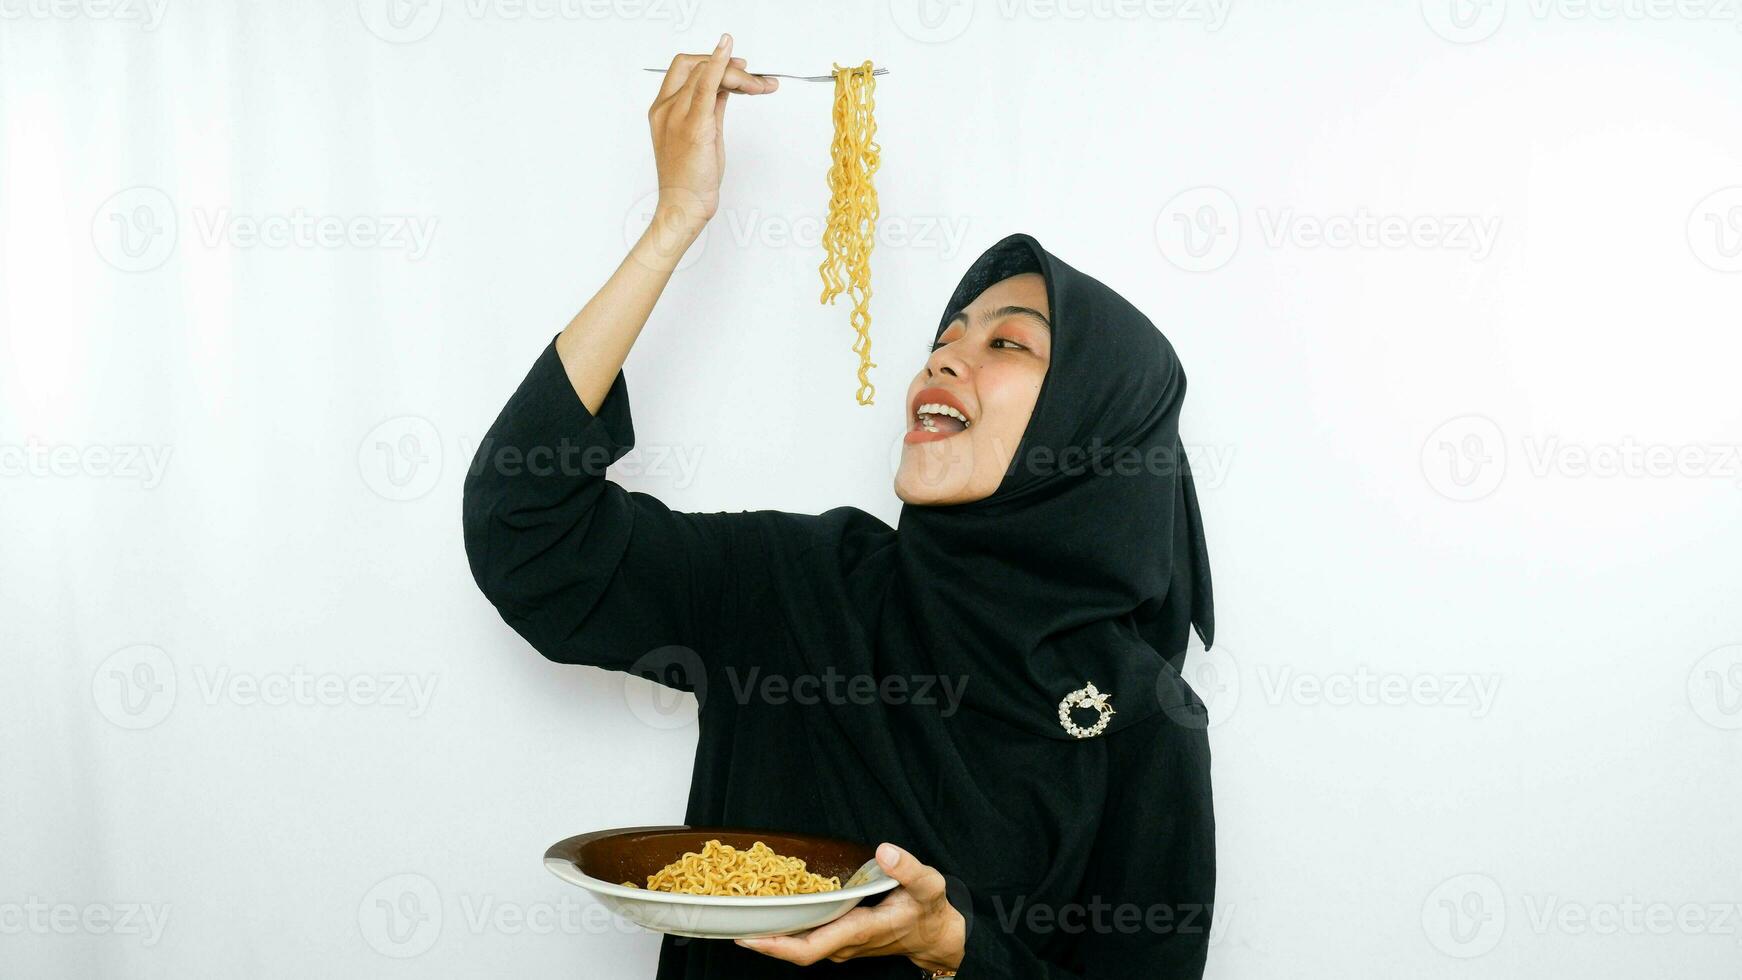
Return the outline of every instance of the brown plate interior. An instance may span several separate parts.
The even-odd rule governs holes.
[[[838,876],[843,882],[876,854],[872,846],[824,836],[742,828],[670,825],[608,829],[572,837],[551,846],[545,856],[570,861],[584,874],[616,885],[628,880],[643,888],[648,877],[688,852],[700,852],[708,840],[716,839],[737,849],[747,849],[759,840],[781,855],[803,859],[807,870],[825,877]]]

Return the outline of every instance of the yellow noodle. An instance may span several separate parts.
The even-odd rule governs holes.
[[[842,886],[838,876],[823,877],[807,870],[804,860],[780,855],[758,840],[748,850],[740,850],[711,838],[700,852],[689,851],[647,878],[646,889],[676,893],[719,896],[780,896],[840,890]],[[634,888],[643,887],[631,881],[623,881],[623,885]]]
[[[876,364],[870,360],[870,259],[880,207],[872,178],[880,164],[880,145],[873,140],[877,125],[873,116],[875,80],[872,62],[867,59],[862,65],[844,68],[834,63],[835,90],[833,108],[834,133],[828,179],[831,196],[822,238],[826,256],[819,268],[824,286],[820,301],[832,305],[835,297],[847,288],[855,305],[849,319],[857,335],[853,348],[859,357],[857,402],[869,406],[875,392],[866,372]]]

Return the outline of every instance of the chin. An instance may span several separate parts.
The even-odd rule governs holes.
[[[965,502],[987,494],[973,492],[971,472],[969,468],[949,465],[939,460],[925,458],[922,447],[909,447],[903,452],[902,462],[893,482],[896,495],[905,503],[916,505],[939,505]]]

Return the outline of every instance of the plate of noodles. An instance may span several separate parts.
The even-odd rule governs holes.
[[[569,838],[550,846],[544,857],[546,867],[560,878],[583,887],[614,914],[651,930],[685,937],[730,939],[785,935],[810,929],[842,916],[866,899],[898,887],[875,861],[874,846],[815,835],[740,828],[670,825],[606,829]]]

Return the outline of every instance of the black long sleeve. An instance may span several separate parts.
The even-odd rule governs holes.
[[[539,652],[553,661],[626,671],[648,652],[673,644],[689,648],[708,663],[722,656],[735,631],[724,628],[733,616],[738,542],[749,534],[742,513],[676,512],[648,493],[630,491],[605,478],[605,469],[635,446],[626,381],[620,370],[596,415],[587,409],[567,378],[553,342],[544,349],[481,442],[464,483],[464,541],[475,582],[505,620]],[[674,688],[691,691],[695,678],[656,677]]]

